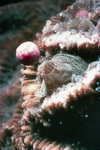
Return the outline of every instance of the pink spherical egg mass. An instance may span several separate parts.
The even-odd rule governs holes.
[[[26,42],[25,42],[18,46],[18,48],[16,50],[16,56],[20,63],[24,65],[30,65],[34,64],[39,60],[40,56],[40,52],[37,45],[35,43],[28,41]]]

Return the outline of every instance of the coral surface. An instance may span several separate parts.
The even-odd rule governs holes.
[[[27,40],[34,40],[35,38],[35,33],[40,32],[44,25],[46,20],[56,13],[61,10],[60,3],[59,1],[51,2],[48,0],[48,5],[44,0],[38,1],[33,1],[29,0],[29,1],[11,4],[0,7],[0,59],[0,150],[5,150],[12,149],[12,139],[11,141],[13,125],[13,120],[16,120],[14,116],[15,112],[19,111],[18,112],[22,113],[22,111],[15,107],[18,106],[22,108],[18,105],[21,104],[21,98],[20,100],[21,94],[21,75],[20,71],[21,67],[19,62],[17,61],[16,56],[16,49],[18,45]],[[6,1],[5,0],[2,2],[4,3]],[[6,2],[8,3],[10,1],[9,0]]]
[[[49,6],[49,10],[47,12],[47,3],[40,1],[39,2],[21,3],[14,5],[9,5],[0,9],[5,14],[8,8],[10,17],[16,20],[11,11],[16,8],[22,12],[15,24],[13,29],[13,23],[7,22],[12,25],[9,30],[3,25],[6,19],[9,21],[9,19],[5,17],[1,22],[2,28],[1,33],[4,37],[1,43],[2,47],[1,53],[3,57],[0,60],[1,67],[0,80],[1,85],[0,88],[0,147],[3,150],[9,149],[20,150],[93,150],[100,149],[100,71],[100,0],[77,0],[76,2],[66,8],[55,16],[54,15],[59,9],[58,5],[64,8],[65,1],[56,3],[52,1]],[[21,74],[22,72],[22,79],[21,77],[19,63],[13,56],[15,47],[16,49],[16,55],[22,65]],[[45,26],[43,27],[44,22],[50,15],[54,16],[51,19],[47,20]],[[18,19],[21,23],[16,31]],[[35,33],[40,31],[43,26],[42,33],[37,33],[35,38]],[[34,8],[37,10],[32,11],[33,5],[38,6]],[[11,49],[9,46],[9,41],[15,41],[11,43]],[[33,41],[33,46],[30,54],[30,48]],[[27,23],[27,28],[21,25]],[[5,34],[8,39],[5,44]],[[8,68],[12,68],[11,74]],[[8,58],[7,50],[10,53]],[[36,21],[31,21],[33,17]],[[39,12],[40,14],[35,14],[35,12]],[[50,10],[55,12],[52,14]],[[32,28],[36,26],[36,30]],[[34,60],[29,61],[30,58]],[[20,97],[20,90],[22,96]],[[12,36],[9,38],[10,33]],[[17,48],[18,44],[21,45]],[[20,61],[19,57],[20,55],[21,61]],[[13,60],[16,60],[13,64]],[[6,76],[4,78],[4,72]],[[9,80],[9,74],[11,80]],[[20,81],[21,83],[21,89],[20,86]],[[35,54],[33,55],[34,50]],[[28,42],[24,41],[28,40]]]

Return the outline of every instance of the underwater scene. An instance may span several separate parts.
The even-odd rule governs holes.
[[[0,150],[100,150],[100,0],[29,0],[15,1],[0,2],[0,78]]]

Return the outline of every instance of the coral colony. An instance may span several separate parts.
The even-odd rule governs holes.
[[[21,68],[20,64],[17,60],[15,55],[15,51],[18,46],[19,45],[25,41],[34,39],[37,32],[40,32],[44,25],[46,20],[56,13],[61,10],[59,0],[55,2],[55,1],[50,0],[52,1],[46,0],[48,1],[46,4],[44,0],[38,1],[33,1],[29,0],[28,2],[22,2],[10,4],[0,7],[0,19],[1,17],[0,24],[0,149],[13,149],[12,139],[13,129],[12,127],[16,126],[16,122],[14,126],[14,120],[18,119],[19,118],[14,119],[14,115],[15,117],[17,115],[15,114],[20,112],[22,115],[21,107],[22,103],[21,105],[22,99],[20,98],[21,96],[21,87],[20,83],[21,79],[21,74],[20,70]],[[20,118],[19,121],[17,122],[20,122]]]
[[[16,56],[19,61],[22,65],[21,74],[22,72],[21,88],[22,100],[20,99],[13,117],[13,121],[8,124],[8,131],[10,130],[12,134],[11,137],[13,148],[16,150],[25,150],[27,149],[40,150],[91,150],[100,149],[100,81],[100,12],[100,1],[92,0],[77,0],[77,1],[55,16],[52,17],[51,20],[47,20],[41,34],[37,33],[36,38],[33,42],[29,41],[22,43],[16,50]]]

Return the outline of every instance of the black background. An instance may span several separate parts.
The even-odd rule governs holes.
[[[0,0],[0,6],[2,6],[12,3],[18,3],[16,2],[26,1],[24,0]]]

